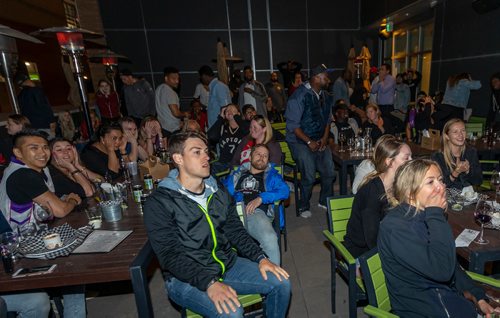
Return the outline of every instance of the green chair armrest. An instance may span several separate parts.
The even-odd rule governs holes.
[[[465,272],[475,281],[481,283],[483,283],[496,288],[500,288],[500,280],[490,277],[476,273],[468,271]]]
[[[353,265],[356,263],[355,259],[351,254],[345,247],[330,231],[324,229],[323,233],[324,235],[345,260],[349,265]]]
[[[364,307],[364,313],[370,316],[380,318],[398,318],[398,316],[391,313],[375,307],[370,305]]]

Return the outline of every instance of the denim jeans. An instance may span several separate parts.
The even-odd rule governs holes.
[[[301,174],[301,201],[299,207],[300,211],[310,210],[310,199],[312,194],[312,190],[315,180],[316,171],[319,172],[321,180],[321,189],[319,203],[326,206],[326,200],[328,197],[333,195],[333,183],[335,179],[335,174],[333,161],[331,152],[328,147],[323,151],[312,152],[306,144],[298,143],[289,143],[289,145],[293,158],[296,163]]]
[[[0,296],[5,302],[7,307],[7,311],[16,312],[19,318],[47,318],[50,310],[50,300],[48,295],[44,292],[35,292],[33,293],[19,293],[4,295],[0,295]]]
[[[225,274],[223,282],[231,287],[240,295],[261,293],[266,296],[266,312],[267,318],[285,318],[290,298],[290,292],[291,288],[290,281],[284,279],[280,282],[274,274],[268,272],[268,279],[264,280],[259,271],[258,264],[247,259],[238,257],[234,265]],[[175,278],[171,278],[166,281],[166,287],[168,295],[174,302],[183,307],[191,310],[205,317],[243,317],[243,308],[239,307],[235,313],[225,314],[218,314],[215,306],[208,296],[207,293]]]
[[[262,249],[273,263],[280,265],[280,254],[278,242],[278,237],[272,225],[272,220],[264,211],[260,209],[256,209],[252,214],[247,215],[247,229],[249,234],[255,239],[259,242]]]
[[[83,285],[79,285],[75,286],[72,286],[60,288],[63,295],[64,307],[64,317],[81,318],[86,318],[86,309],[85,286]]]

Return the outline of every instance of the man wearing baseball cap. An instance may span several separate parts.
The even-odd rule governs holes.
[[[325,91],[330,81],[327,74],[327,67],[322,64],[312,69],[309,81],[300,86],[287,102],[286,113],[286,140],[289,146],[302,178],[301,182],[302,190],[301,202],[299,204],[300,215],[304,218],[309,218],[312,214],[310,210],[310,200],[317,170],[320,174],[321,182],[321,189],[318,207],[326,210],[326,199],[333,194],[333,182],[335,178],[334,166],[331,152],[328,148],[328,139],[331,116],[331,111],[333,104],[333,98]]]

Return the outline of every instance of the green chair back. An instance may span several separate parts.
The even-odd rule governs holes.
[[[483,135],[484,127],[482,123],[473,123],[467,122],[469,123],[465,123],[465,126],[467,135],[471,134],[472,133],[477,133],[477,136],[480,137]]]
[[[347,224],[351,215],[352,207],[354,196],[349,196],[347,197],[334,198],[332,197],[327,199],[328,207],[328,223],[329,231],[334,234],[337,239],[342,242],[346,233]]]
[[[384,273],[382,269],[381,261],[377,249],[375,248],[359,257],[362,274],[368,298],[369,304],[373,306],[388,312],[392,311]]]
[[[293,159],[291,152],[287,143],[288,142],[282,141],[280,141],[279,144],[282,152],[284,156],[284,162],[286,165],[295,166],[296,164]]]
[[[328,218],[328,226],[329,230],[324,230],[323,234],[328,240],[331,246],[331,299],[332,313],[335,314],[336,310],[336,273],[338,272],[343,279],[345,279],[348,285],[349,311],[349,317],[356,317],[358,301],[366,298],[363,282],[360,277],[356,277],[356,260],[343,244],[345,234],[348,222],[351,215],[352,207],[354,196],[344,196],[336,198],[333,197],[327,198]]]
[[[271,125],[273,129],[279,132],[284,136],[286,135],[286,122],[279,122],[275,123],[272,123]]]
[[[491,188],[490,180],[496,167],[499,163],[499,161],[497,160],[479,160],[479,161],[481,165],[483,177],[483,181],[481,185],[482,188],[490,190]]]
[[[468,123],[480,123],[484,126],[482,127],[486,127],[487,123],[487,118],[483,117],[473,116],[471,116],[468,121]]]

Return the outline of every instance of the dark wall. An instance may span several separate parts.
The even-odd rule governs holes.
[[[201,1],[111,0],[99,0],[100,8],[108,44],[115,51],[128,56],[134,64],[127,67],[157,85],[163,82],[162,69],[169,64],[181,69],[181,97],[191,97],[198,80],[197,70],[204,63],[216,68],[215,63],[211,62],[216,56],[216,39],[220,38],[229,45],[230,34],[232,42],[233,54],[244,59],[244,63],[236,65],[239,69],[251,64],[251,52],[247,0],[227,0],[231,32],[229,33],[225,0]],[[349,1],[339,0],[268,0],[270,16],[273,68],[280,62],[292,59],[301,62],[306,69],[324,62],[329,68],[340,69],[344,68],[347,62],[347,54],[352,43],[358,51],[365,41],[371,50],[375,42],[360,31],[360,0]],[[266,10],[266,0],[252,0],[251,5],[256,71],[257,79],[264,83],[268,81],[270,69],[270,56]]]
[[[447,78],[454,73],[469,72],[474,79],[481,80],[482,86],[480,90],[472,92],[469,102],[469,107],[473,108],[473,114],[483,116],[487,114],[490,103],[490,92],[489,77],[495,72],[500,71],[500,32],[499,34],[500,8],[485,14],[478,14],[472,9],[470,0],[446,0],[437,7],[433,48],[431,86],[444,90]]]

